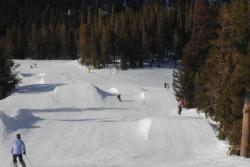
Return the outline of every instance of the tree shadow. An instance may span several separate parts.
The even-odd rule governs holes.
[[[219,126],[214,123],[212,123],[208,121],[209,124],[212,128],[215,133],[218,133],[219,131]]]
[[[119,120],[104,118],[96,118],[94,119],[56,119],[56,121],[60,121],[73,122],[105,122],[109,123],[120,122],[124,120]]]
[[[59,108],[43,109],[21,109],[20,111],[38,112],[75,112],[92,111],[101,111],[110,110],[123,111],[131,109],[129,108],[117,108],[113,107],[115,108],[110,107],[110,108],[101,107],[97,107],[83,108],[66,107],[64,108]]]
[[[181,115],[177,116],[169,116],[166,118],[173,120],[185,121],[188,120],[202,120],[202,118],[194,116],[184,116]]]
[[[24,77],[31,77],[35,74],[29,73],[20,73],[20,75],[22,75]]]
[[[16,117],[11,117],[4,113],[5,112],[0,111],[0,119],[2,122],[3,127],[0,127],[1,128],[3,133],[7,133],[8,134],[19,129],[24,129],[37,128],[41,128],[37,126],[32,125],[35,124],[37,121],[44,120],[40,118],[35,116],[34,116],[31,112],[27,111],[22,110],[24,111],[20,111],[19,110],[18,115],[14,116]]]
[[[64,85],[65,84],[32,84],[34,85],[29,85],[18,87],[15,89],[14,93],[27,94],[32,94],[41,93],[53,91],[56,87]]]
[[[121,101],[131,103],[136,101],[134,100],[123,100]]]

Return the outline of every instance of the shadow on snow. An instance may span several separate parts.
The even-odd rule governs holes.
[[[0,121],[2,121],[2,126],[4,127],[0,127],[1,129],[1,133],[10,133],[19,129],[25,129],[36,128],[40,128],[37,126],[32,125],[34,124],[38,121],[42,120],[42,119],[35,116],[30,112],[28,111],[23,110],[19,110],[17,115],[15,117],[11,117],[4,113],[5,112],[0,111]]]
[[[94,119],[56,119],[56,121],[60,121],[73,122],[111,122],[109,123],[115,122],[119,122],[124,121],[122,119],[118,120],[105,118],[96,118]]]
[[[38,112],[75,112],[90,111],[101,111],[110,110],[114,110],[121,111],[128,110],[131,108],[114,108],[116,107],[112,108],[98,107],[96,107],[82,108],[67,107],[63,108],[59,108],[43,109],[21,109],[20,111]]]
[[[34,85],[29,85],[18,87],[15,89],[14,93],[28,94],[32,94],[41,93],[53,91],[56,87],[64,85],[65,84],[32,84]]]
[[[20,73],[21,76],[26,77],[31,77],[35,74],[27,73]]]

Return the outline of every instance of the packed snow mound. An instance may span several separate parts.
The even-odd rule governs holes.
[[[31,125],[33,124],[39,120],[42,120],[39,118],[34,116],[30,111],[20,110],[16,116],[15,117],[11,117],[0,110],[0,135],[4,135],[17,130],[19,129],[30,128],[35,127]]]
[[[93,85],[89,83],[85,83],[84,82],[80,83],[74,83],[66,85],[61,86],[54,90],[54,100],[58,103],[56,104],[65,107],[73,107],[71,106],[84,108],[87,107],[98,107],[102,105],[103,99],[103,98],[106,94],[103,93],[105,92],[102,92]]]
[[[32,114],[32,112],[27,110],[27,111],[24,109],[23,109],[19,111],[17,116],[15,116],[15,119],[20,121],[25,122],[33,123],[37,121],[38,120],[40,119],[36,117]]]
[[[172,93],[168,92],[162,93],[162,91],[146,91],[139,94],[139,98],[143,103],[145,108],[152,113],[161,113],[165,115],[176,115],[177,111],[178,111],[177,104],[175,97]]]
[[[142,136],[145,140],[149,140],[149,139],[148,135],[151,127],[151,124],[152,122],[150,118],[146,118],[142,120],[137,123],[138,129],[138,131]]]
[[[94,121],[88,126],[84,126],[84,130],[80,131],[78,129],[70,130],[70,127],[65,127],[68,133],[60,132],[61,133],[58,137],[51,139],[52,147],[48,152],[52,152],[55,153],[54,159],[58,159],[62,155],[60,153],[70,149],[69,159],[76,158],[97,159],[101,161],[104,160],[114,159],[121,156],[124,157],[127,155],[138,158],[143,155],[148,155],[148,159],[152,155],[156,155],[156,157],[167,156],[165,160],[172,163],[176,163],[197,155],[200,153],[205,151],[207,147],[216,150],[218,147],[218,143],[212,128],[203,120],[198,118],[188,117],[181,118],[171,117],[168,119],[150,118],[141,119],[140,121],[130,121],[120,122],[119,120],[97,119],[88,121]],[[79,144],[75,145],[68,144],[53,151],[53,145],[60,144],[58,145],[63,145],[63,141],[59,139],[63,134],[65,139],[69,141],[76,140],[72,138],[77,134],[79,136],[88,136],[83,138],[77,138]],[[81,154],[81,156],[72,150],[78,150]],[[103,124],[101,128],[98,126],[98,122]],[[62,160],[64,163],[70,163],[66,161]],[[76,126],[79,122],[75,122]],[[55,163],[53,160],[51,164]],[[81,125],[87,125],[86,124],[79,124]]]
[[[145,94],[146,93],[142,92],[139,94],[139,97],[141,100],[145,100],[146,96],[145,98]]]
[[[43,77],[45,77],[47,75],[43,73],[39,73],[38,76]]]
[[[201,119],[195,109],[191,110],[183,109],[182,115],[178,115],[178,107],[172,87],[164,89],[164,82],[171,84],[173,69],[153,68],[122,71],[114,71],[107,69],[97,70],[93,73],[86,73],[85,67],[80,65],[75,61],[33,61],[17,60],[20,65],[20,74],[22,81],[16,90],[8,97],[0,101],[0,150],[0,167],[11,166],[10,150],[10,142],[15,138],[15,133],[21,133],[23,139],[27,146],[29,157],[33,166],[50,166],[56,167],[63,166],[76,167],[80,166],[91,167],[196,167],[244,167],[249,166],[250,162],[245,159],[226,156],[227,145],[217,139],[214,130],[205,119]],[[29,67],[36,62],[38,68]],[[121,94],[121,102],[117,99],[117,94]],[[25,163],[29,163],[27,158]]]
[[[174,161],[183,157],[187,157],[192,156],[209,148],[214,148],[214,149],[218,148],[219,143],[211,126],[205,121],[198,117],[186,117],[182,117],[178,118],[174,117],[169,117],[167,120],[158,118],[152,119],[152,124],[148,136],[150,144],[150,150],[161,150],[171,157],[167,158]],[[145,124],[145,120],[143,124]]]

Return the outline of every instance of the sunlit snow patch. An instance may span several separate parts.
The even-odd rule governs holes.
[[[37,75],[41,77],[40,82],[40,84],[44,84],[45,83],[44,78],[46,75],[47,74],[41,73],[40,73]]]
[[[151,128],[151,126],[152,120],[150,118],[147,118],[143,119],[137,123],[137,129],[139,133],[145,140],[149,140],[148,135]]]
[[[139,94],[139,98],[143,100],[145,100],[145,96],[144,92],[143,92]]]
[[[39,73],[38,76],[43,77],[45,77],[47,75],[43,73]]]
[[[108,90],[110,91],[110,92],[115,94],[119,94],[119,90],[116,88],[112,88]]]
[[[57,86],[54,90],[54,93],[57,93]]]
[[[43,76],[40,81],[40,84],[44,84],[45,82]]]

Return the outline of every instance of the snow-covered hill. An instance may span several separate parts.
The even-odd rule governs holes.
[[[90,72],[75,61],[39,61],[25,60],[27,61],[15,61],[21,64],[19,76],[23,81],[10,96],[0,102],[0,167],[6,167],[11,166],[11,155],[10,151],[11,143],[17,133],[21,133],[27,148],[27,155],[33,167],[163,167],[245,167],[250,166],[250,160],[234,157],[230,157],[226,155],[227,146],[223,141],[219,141],[216,137],[215,131],[209,123],[198,115],[195,110],[184,110],[181,116],[177,114],[177,105],[172,88],[168,90],[163,88],[163,83],[167,82],[172,86],[172,75],[173,69],[160,68],[120,71],[112,69],[94,70]],[[117,98],[117,94],[121,94],[122,103]],[[37,68],[29,68],[35,63],[37,64]],[[31,165],[25,156],[27,167]]]

